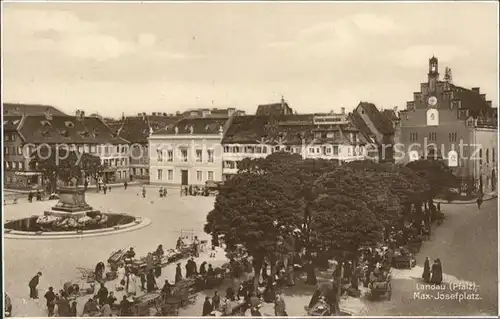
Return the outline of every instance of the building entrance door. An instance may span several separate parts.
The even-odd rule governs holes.
[[[188,185],[188,171],[186,170],[181,170],[181,185]]]

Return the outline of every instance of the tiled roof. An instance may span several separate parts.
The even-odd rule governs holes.
[[[378,109],[373,103],[365,102],[360,102],[358,106],[363,108],[367,115],[371,120],[379,132],[383,134],[394,134],[394,129],[391,123],[388,118],[384,117]]]
[[[293,111],[286,102],[282,102],[280,103],[276,103],[259,105],[256,112],[256,115],[260,116],[267,115],[271,115],[276,116],[289,114],[293,113]]]
[[[172,124],[179,120],[179,117],[157,116],[148,116],[144,117],[127,117],[119,128],[119,136],[133,143],[147,143],[147,138],[149,137],[151,129],[154,132],[165,129],[167,126]]]
[[[481,98],[480,94],[469,89],[458,86],[451,84],[451,88],[455,93],[454,98],[462,100],[461,105],[462,109],[467,109],[470,111],[470,115],[475,116],[479,115],[481,111],[486,114],[492,114],[492,109],[485,100]]]
[[[129,142],[117,136],[101,119],[94,117],[86,117],[80,121],[74,116],[52,116],[52,119],[47,120],[45,116],[33,115],[25,117],[19,130],[26,142],[35,143],[73,143],[77,144],[81,143],[92,144],[123,144]]]
[[[216,134],[220,134],[220,127],[224,128],[226,124],[229,119],[228,117],[218,117],[214,118],[210,117],[204,118],[185,118],[178,121],[168,126],[153,133],[153,135],[176,135],[175,127],[178,129],[177,134],[195,134],[199,135]]]
[[[56,108],[52,106],[46,105],[31,104],[11,103],[3,103],[3,115],[42,115],[49,109],[51,114],[55,116],[57,115],[61,115],[65,116],[66,114]]]
[[[225,133],[222,144],[254,144],[262,142],[269,144],[300,145],[303,140],[308,143],[314,140],[319,143],[344,143],[350,140],[346,134],[351,131],[359,131],[351,125],[344,125],[320,126],[313,124],[313,114],[306,114],[304,115],[289,115],[273,116],[251,115],[235,117]],[[329,138],[321,139],[315,139],[314,132],[323,130],[334,131],[339,132],[334,139]]]
[[[349,118],[352,123],[357,127],[361,134],[367,141],[372,142],[370,143],[376,142],[376,136],[372,133],[370,129],[361,117],[357,112],[352,112],[354,113],[351,113]]]
[[[395,111],[393,110],[383,110],[382,113],[382,115],[389,119],[391,121],[397,121],[399,118]]]
[[[22,120],[22,116],[4,116],[3,119],[3,124],[2,129],[3,127],[4,132],[9,131],[16,131]]]

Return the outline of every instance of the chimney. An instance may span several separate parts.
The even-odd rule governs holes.
[[[474,87],[470,89],[472,90],[472,91],[478,94],[480,93],[480,88],[478,87]]]
[[[341,107],[341,114],[345,114],[345,107]]]

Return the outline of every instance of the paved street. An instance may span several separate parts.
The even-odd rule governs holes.
[[[475,205],[442,205],[448,218],[443,225],[436,228],[432,240],[425,243],[417,259],[417,266],[412,270],[394,270],[392,301],[372,301],[365,297],[361,298],[366,310],[363,315],[493,315],[497,311],[497,200],[486,201],[480,212]],[[43,272],[40,285],[41,294],[51,285],[58,289],[67,281],[79,278],[76,267],[93,268],[98,260],[106,261],[112,250],[134,246],[139,256],[153,250],[162,242],[165,248],[173,247],[181,229],[194,229],[200,237],[207,238],[202,230],[206,214],[212,207],[214,198],[198,197],[181,197],[173,189],[167,198],[159,199],[155,188],[149,191],[146,200],[137,195],[139,188],[133,187],[126,190],[116,188],[106,195],[89,192],[86,197],[89,204],[103,211],[125,212],[153,220],[150,226],[136,231],[108,236],[79,239],[39,240],[23,240],[5,239],[5,286],[14,303],[13,313],[18,316],[44,315],[44,303],[25,299],[28,295],[27,282],[38,270]],[[442,259],[445,282],[467,281],[479,285],[478,293],[481,300],[456,301],[418,300],[414,298],[414,292],[437,293],[417,289],[425,256]],[[25,199],[18,204],[5,206],[5,220],[43,213],[44,209],[54,205],[55,201],[29,204]],[[314,287],[285,290],[289,315],[304,315],[303,307],[309,300]],[[181,310],[181,315],[200,315],[203,292],[195,304],[188,309]],[[162,273],[173,282],[173,267],[166,267]],[[273,314],[271,307],[265,314]],[[218,259],[224,258],[221,251]],[[212,291],[207,291],[207,295],[212,295]],[[452,293],[448,290],[442,293]]]
[[[485,202],[479,211],[475,204],[465,205],[450,204],[442,206],[448,219],[435,230],[432,240],[425,243],[417,257],[417,267],[412,270],[396,271],[393,283],[393,296],[391,301],[369,302],[367,315],[388,315],[392,316],[407,315],[431,316],[436,315],[498,315],[498,289],[497,266],[498,262],[497,235],[497,199]],[[414,296],[415,291],[436,295],[437,291],[417,289],[417,284],[422,283],[421,277],[423,264],[426,256],[433,258],[440,258],[443,263],[444,283],[463,281],[479,285],[477,293],[481,300],[468,300],[460,302],[456,300],[417,300]],[[445,295],[457,292],[470,294],[475,292],[463,288],[451,292],[449,288],[441,292]]]
[[[134,187],[126,190],[116,188],[106,195],[91,190],[87,194],[87,202],[92,206],[104,212],[128,213],[148,218],[152,221],[151,225],[140,230],[107,236],[78,239],[39,240],[19,239],[6,239],[4,244],[5,254],[5,291],[10,294],[14,304],[13,313],[17,316],[36,316],[43,315],[38,309],[43,309],[43,300],[38,307],[33,300],[22,301],[29,296],[28,281],[39,271],[44,272],[38,289],[42,295],[50,285],[59,290],[65,282],[78,279],[79,275],[76,267],[94,268],[98,261],[106,261],[113,250],[134,246],[138,256],[143,256],[148,252],[153,251],[161,243],[165,249],[174,248],[181,229],[193,229],[201,239],[208,239],[203,230],[206,214],[213,206],[214,197],[180,197],[178,192],[170,190],[167,198],[159,198],[156,187],[149,189],[146,200],[136,194],[141,189]],[[19,204],[5,206],[5,220],[42,214],[44,210],[54,205],[56,201],[28,203],[24,198]],[[174,268],[164,269],[164,273],[173,283],[174,279]],[[198,310],[191,315],[198,314]]]

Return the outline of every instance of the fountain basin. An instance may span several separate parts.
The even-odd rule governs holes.
[[[120,233],[137,230],[150,225],[151,221],[146,218],[135,217],[124,214],[102,214],[108,217],[107,225],[90,225],[90,227],[84,228],[65,230],[67,231],[40,229],[37,219],[41,216],[35,216],[14,220],[6,221],[4,225],[4,238],[19,239],[63,239],[87,237],[110,235]]]

